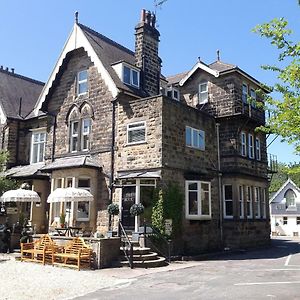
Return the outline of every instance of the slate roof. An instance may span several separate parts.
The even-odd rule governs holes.
[[[0,69],[0,104],[6,116],[7,117],[21,119],[27,117],[34,107],[42,90],[44,83],[12,72]],[[20,98],[22,98],[21,117],[19,115]]]
[[[222,62],[223,61],[218,60],[208,65],[211,69],[221,72],[226,71],[232,70],[236,68],[238,66],[230,64]]]
[[[51,171],[61,169],[71,168],[78,167],[100,168],[102,168],[102,166],[99,161],[89,156],[71,156],[73,157],[60,158],[56,159],[51,163],[45,166],[41,169],[43,172],[47,171]]]
[[[3,172],[1,175],[7,177],[19,179],[17,178],[35,178],[48,177],[48,175],[40,172],[40,169],[45,166],[45,163],[40,163],[36,164],[33,164],[20,166],[16,166],[9,169]]]
[[[146,93],[135,88],[127,85],[122,82],[113,68],[112,65],[118,62],[126,62],[132,65],[135,65],[135,57],[134,52],[112,40],[88,27],[82,24],[78,24],[84,33],[97,55],[112,78],[118,88],[122,90],[136,94],[139,96],[146,96]]]

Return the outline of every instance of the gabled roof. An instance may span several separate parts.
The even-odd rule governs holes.
[[[230,64],[222,62],[223,61],[218,60],[214,62],[210,64],[209,63],[209,67],[214,70],[221,72],[232,70],[236,68],[238,66]]]
[[[35,107],[34,114],[38,116],[38,112],[42,107],[42,105],[45,100],[61,68],[68,53],[76,49],[83,48],[87,53],[91,60],[97,68],[113,97],[116,97],[121,90],[126,91],[138,96],[145,96],[145,93],[139,90],[129,86],[123,83],[118,76],[112,65],[118,62],[122,61],[132,65],[135,65],[135,59],[134,52],[115,42],[101,34],[82,24],[75,23],[71,33],[66,42],[54,68],[41,94]]]
[[[288,179],[280,188],[271,198],[269,202],[271,203],[274,199],[276,199],[279,194],[289,185],[293,187],[293,188],[299,192],[300,192],[300,190],[294,182],[289,178]]]
[[[44,83],[15,73],[7,70],[0,69],[0,103],[1,109],[5,117],[12,118],[22,119],[26,118],[33,109],[42,90]],[[20,103],[20,99],[22,99],[21,110],[19,116]]]

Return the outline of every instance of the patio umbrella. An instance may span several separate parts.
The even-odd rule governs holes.
[[[84,189],[69,187],[65,188],[58,188],[56,189],[48,196],[47,201],[48,203],[63,202],[61,203],[72,202],[76,202],[87,201],[89,202],[94,200],[93,195],[88,191]],[[68,213],[69,217],[68,224],[70,220],[70,209]]]
[[[89,201],[93,201],[93,195],[88,191],[83,189],[70,187],[66,187],[68,188],[58,188],[56,189],[48,196],[47,201],[48,203],[61,202],[70,202]]]
[[[10,190],[4,193],[0,198],[0,202],[40,202],[41,200],[37,192],[20,188],[15,190]]]

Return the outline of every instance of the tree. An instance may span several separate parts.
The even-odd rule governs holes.
[[[294,42],[289,39],[292,33],[292,30],[288,28],[288,21],[283,18],[276,18],[267,23],[262,24],[255,27],[253,31],[270,40],[272,45],[273,45],[279,50],[278,65],[267,65],[263,66],[264,69],[276,72],[279,82],[272,87],[272,90],[282,95],[282,99],[278,100],[269,96],[265,96],[265,101],[268,105],[269,115],[266,126],[261,128],[264,132],[277,134],[290,144],[294,144],[296,152],[300,153],[300,42]]]
[[[18,185],[18,183],[14,180],[8,179],[3,176],[0,175],[0,195],[1,195],[6,191],[11,189],[15,189]],[[5,151],[0,151],[0,172],[3,172],[7,162],[9,154]]]

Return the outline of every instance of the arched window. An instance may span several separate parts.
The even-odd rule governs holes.
[[[284,197],[286,201],[286,208],[291,207],[289,206],[294,206],[296,205],[295,200],[296,200],[296,196],[293,190],[291,189],[289,189],[285,192]]]
[[[78,106],[72,107],[68,115],[69,133],[69,148],[70,152],[87,151],[90,149],[90,137],[91,133],[92,121],[93,111],[91,107],[88,103],[84,103],[79,110]]]

